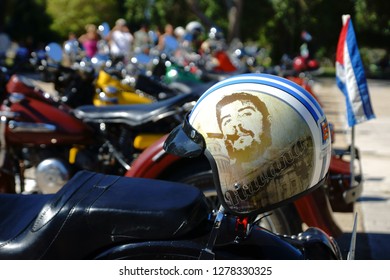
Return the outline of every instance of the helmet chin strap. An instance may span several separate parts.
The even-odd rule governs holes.
[[[225,211],[224,207],[221,205],[217,213],[216,218],[215,218],[213,227],[210,234],[209,239],[207,243],[205,248],[203,249],[202,250],[199,256],[199,260],[211,260],[215,259],[215,254],[212,250],[216,241],[216,239],[218,235],[221,223],[223,219]]]

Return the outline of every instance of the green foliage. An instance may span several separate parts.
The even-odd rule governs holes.
[[[278,63],[281,56],[286,53],[292,56],[296,55],[302,42],[300,35],[302,30],[308,31],[313,37],[312,46],[313,54],[319,58],[326,58],[333,59],[341,26],[341,15],[350,14],[352,18],[360,47],[382,49],[389,52],[390,40],[390,1],[375,0],[242,0],[242,17],[234,19],[240,22],[240,39],[244,42],[256,42],[260,48],[266,48],[272,58],[273,63]],[[228,17],[229,7],[240,0],[220,0],[216,1],[202,0],[108,0],[104,1],[96,0],[27,0],[21,1],[1,0],[1,22],[14,40],[23,41],[32,40],[36,42],[47,42],[55,40],[64,40],[70,31],[80,35],[84,32],[85,25],[89,23],[99,24],[105,21],[112,26],[117,18],[124,17],[128,22],[133,33],[141,23],[148,22],[152,28],[162,27],[167,23],[183,27],[189,22],[195,20],[200,21],[205,27],[206,32],[212,24],[220,27],[228,38]]]
[[[202,23],[205,27],[207,31],[211,26],[207,26],[207,24],[197,17],[191,8],[187,0],[146,0],[142,1],[136,0],[124,0],[124,5],[125,9],[124,14],[125,18],[129,20],[132,24],[138,25],[145,20],[149,22],[153,25],[162,27],[169,22],[175,26],[181,26],[185,27],[186,24],[191,21],[196,20]],[[197,3],[201,11],[213,25],[220,27],[226,33],[228,23],[227,20],[227,8],[224,1],[219,1],[199,0]]]
[[[227,8],[224,4],[225,1],[212,1],[202,0],[198,2],[200,2],[200,6],[202,9],[205,15],[210,19],[213,24],[213,25],[217,26],[222,29],[225,33],[226,35],[228,22],[227,21]]]
[[[359,37],[364,41],[364,45],[372,47],[380,47],[386,49],[389,53],[390,49],[390,1],[378,1],[360,0],[356,0],[356,17],[355,26],[357,31],[361,32],[362,36]]]
[[[162,28],[165,24],[170,23],[175,26],[182,25],[189,17],[188,8],[185,0],[146,0],[142,1],[136,0],[124,0],[124,4],[123,17],[127,19],[133,31],[145,22],[149,23],[154,28],[158,27]]]
[[[53,18],[53,22],[50,26],[50,29],[57,33],[63,38],[65,38],[69,32],[74,32],[79,35],[85,32],[85,26],[90,23],[98,25],[103,22],[108,22],[112,24],[117,18],[119,16],[118,12],[118,1],[114,0],[107,0],[103,1],[97,0],[51,0],[47,2],[47,13]]]
[[[5,25],[6,29],[13,40],[30,47],[34,47],[38,42],[45,41],[54,36],[55,35],[43,27],[51,25],[52,20],[45,12],[45,1],[39,0],[27,0],[25,1],[18,1],[12,2],[10,1],[6,2],[7,12]]]

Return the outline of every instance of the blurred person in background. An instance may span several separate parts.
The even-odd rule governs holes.
[[[122,17],[116,21],[115,25],[108,35],[106,39],[108,40],[110,49],[110,53],[112,57],[115,62],[122,61],[126,62],[129,58],[131,52],[134,39],[133,35],[131,34],[126,22]]]
[[[198,53],[200,52],[201,46],[204,40],[204,28],[199,22],[195,21],[191,21],[186,25],[185,32],[186,32],[184,36],[183,37],[183,46],[188,49],[188,50],[193,52]]]
[[[98,51],[98,43],[100,39],[100,36],[97,31],[96,25],[92,24],[89,24],[85,26],[86,32],[78,38],[79,42],[81,43],[86,55],[88,58],[92,58]]]
[[[77,58],[80,53],[81,47],[80,49],[80,44],[76,35],[74,32],[69,32],[68,35],[68,39],[63,43],[64,55],[64,65],[69,66],[70,66],[72,62],[76,61]]]
[[[159,38],[158,44],[157,47],[159,51],[168,55],[173,55],[175,51],[179,48],[179,43],[174,34],[174,30],[173,25],[169,24],[166,24],[164,30],[165,31]]]
[[[135,54],[136,53],[148,53],[150,48],[153,44],[151,38],[149,34],[149,26],[145,23],[143,23],[140,28],[140,29],[135,32],[134,33],[134,42],[133,46]]]
[[[11,46],[11,40],[9,36],[4,30],[2,26],[0,26],[0,62],[2,66],[5,62],[6,54],[8,50]]]

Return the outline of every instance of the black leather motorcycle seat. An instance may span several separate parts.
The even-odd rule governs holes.
[[[24,230],[36,217],[41,210],[43,206],[46,202],[54,196],[51,194],[33,194],[29,195],[21,194],[0,194],[0,206],[3,211],[0,211],[0,244],[10,239],[15,236],[20,232]]]
[[[5,207],[10,206],[13,213],[4,209],[1,216],[0,225],[8,225],[1,230],[0,259],[82,259],[107,247],[124,243],[151,240],[166,240],[179,238],[193,231],[208,218],[208,210],[203,193],[197,188],[182,184],[150,179],[121,177],[85,171],[78,172],[56,195],[20,198],[20,196],[0,196],[6,202]],[[27,204],[22,208],[22,202]]]
[[[73,112],[76,117],[85,121],[94,122],[124,122],[132,126],[138,126],[154,120],[159,115],[167,111],[174,106],[180,107],[186,102],[195,101],[194,96],[186,94],[175,96],[161,101],[145,104],[117,105],[98,106],[88,105],[77,107]]]

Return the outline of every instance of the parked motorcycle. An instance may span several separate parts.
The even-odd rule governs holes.
[[[251,223],[248,219],[234,216],[226,210],[223,215],[208,212],[203,193],[197,188],[184,184],[148,179],[129,178],[90,172],[80,171],[58,193],[29,195],[17,194],[0,194],[0,259],[123,259],[233,259],[342,259],[338,247],[334,240],[319,229],[310,228],[295,237],[278,235]]]
[[[53,83],[56,92],[54,97],[60,102],[74,108],[79,106],[92,104],[96,106],[100,106],[118,104],[145,104],[157,101],[153,97],[144,93],[137,93],[133,87],[122,78],[123,65],[112,65],[107,61],[101,62],[107,57],[98,54],[90,60],[77,53],[68,53],[66,43],[63,51],[60,45],[56,43],[50,43],[45,48],[46,52],[45,56],[40,58],[34,57],[31,61],[41,75],[43,81]],[[64,57],[63,52],[69,56],[78,59],[72,59],[70,65],[66,66],[63,63]],[[23,76],[15,74],[19,83],[27,79]],[[8,92],[13,92],[18,88],[13,85],[9,86]],[[162,87],[158,90],[163,91]],[[176,96],[179,93],[175,92]]]
[[[0,206],[8,211],[0,211],[0,259],[240,259],[342,259],[339,248],[335,240],[318,228],[309,228],[295,236],[279,235],[256,225],[260,214],[281,206],[319,187],[326,178],[330,154],[330,138],[324,140],[320,123],[313,122],[317,117],[324,122],[324,116],[314,101],[309,98],[308,108],[299,105],[301,101],[284,101],[274,96],[280,84],[270,84],[257,91],[263,81],[261,76],[241,76],[216,85],[203,95],[181,125],[172,130],[163,147],[169,152],[181,157],[195,157],[203,154],[210,160],[221,206],[217,212],[209,209],[203,191],[187,184],[141,178],[130,178],[85,171],[79,171],[57,194],[43,195],[0,194]],[[266,108],[272,111],[272,105],[286,106],[283,114],[296,125],[299,132],[292,138],[282,137],[280,145],[286,148],[286,144],[290,143],[292,149],[277,149],[276,159],[281,164],[278,169],[275,165],[256,168],[255,172],[267,172],[269,180],[261,182],[257,174],[247,173],[237,181],[232,190],[226,183],[230,180],[229,173],[235,176],[237,170],[227,164],[223,149],[218,149],[219,137],[215,138],[211,115],[220,97],[227,96],[241,99],[247,95],[237,91],[237,87],[255,97],[266,100]],[[230,116],[242,109],[225,107],[224,113]],[[274,130],[285,129],[282,124],[274,121],[272,126]],[[255,158],[264,158],[262,152],[256,151]],[[272,147],[277,148],[278,143],[274,142]],[[303,122],[294,122],[297,117]],[[302,173],[302,164],[307,166]],[[254,120],[260,120],[257,113]],[[251,161],[259,167],[260,163]],[[225,128],[231,124],[224,123]],[[272,185],[278,182],[283,184]],[[287,161],[282,163],[284,157]]]
[[[26,174],[30,170],[35,170],[34,181],[39,192],[52,193],[56,191],[79,170],[84,169],[103,173],[123,175],[130,168],[130,164],[142,150],[168,132],[183,119],[182,115],[192,108],[194,102],[200,96],[195,93],[179,95],[163,101],[146,104],[101,106],[85,105],[72,110],[65,110],[61,108],[27,95],[15,92],[5,96],[1,106],[0,139],[0,165],[3,176],[9,178],[0,182],[1,190],[5,192],[15,192],[15,179],[18,191],[24,192],[26,184]]]
[[[22,93],[25,95],[56,106],[64,105],[66,107],[65,103],[60,103],[58,99],[54,96],[46,92],[41,88],[37,84],[35,80],[31,78],[24,74],[20,74],[12,69],[5,67],[1,67],[0,76],[1,83],[0,85],[0,89],[2,93],[1,99],[4,99],[8,93],[15,92]]]
[[[103,57],[109,61],[100,62],[101,55],[98,54],[89,61],[82,61],[82,63],[74,63],[73,69],[80,69],[79,64],[92,66],[96,75],[93,80],[85,81],[91,90],[92,94],[86,94],[90,98],[89,103],[79,104],[77,105],[93,104],[96,106],[101,106],[119,104],[145,104],[167,99],[171,97],[196,91],[204,90],[209,87],[214,83],[208,83],[200,82],[187,84],[187,80],[181,78],[187,71],[180,71],[179,78],[174,81],[161,80],[159,72],[149,73],[145,72],[145,60],[140,53],[136,55],[126,64],[120,61],[114,64],[109,58]],[[72,95],[70,96],[83,95],[84,88],[79,88],[72,85],[70,93],[64,96]],[[181,67],[172,63],[168,70],[160,75],[169,76],[172,72],[176,71]],[[158,69],[160,63],[153,62],[153,68]],[[151,61],[151,56],[147,58]]]
[[[136,93],[136,89],[132,86],[126,83],[123,83],[122,73],[117,74],[118,70],[116,69],[105,68],[99,70],[96,80],[95,85],[96,92],[93,98],[93,104],[96,106],[100,106],[118,104],[145,104],[153,102],[157,100],[152,96],[148,94],[140,93]]]
[[[90,105],[80,106],[74,109],[78,102],[90,104],[91,100],[84,102],[80,90],[85,87],[73,88],[79,79],[75,79],[69,86],[70,94],[56,98],[51,94],[45,92],[35,85],[32,80],[22,75],[14,74],[9,79],[9,75],[6,71],[1,73],[3,98],[2,111],[3,120],[2,124],[1,155],[1,165],[4,175],[7,179],[1,189],[5,192],[15,192],[15,185],[13,175],[16,174],[16,181],[17,190],[21,192],[26,191],[26,185],[31,182],[31,189],[46,193],[58,190],[77,170],[84,169],[105,172],[112,174],[123,174],[140,152],[170,130],[182,120],[182,116],[191,105],[210,85],[206,83],[184,88],[185,92],[178,93],[178,88],[174,90],[170,88],[172,94],[164,97],[162,102],[154,102],[137,106],[117,105],[107,106],[100,108]],[[147,78],[139,80],[144,82],[143,89],[152,89],[156,93],[168,92],[159,82],[151,83],[151,78]],[[59,62],[61,55],[60,47],[56,44],[49,44],[48,53],[51,60]],[[80,83],[91,89],[92,81],[82,80]],[[47,63],[41,63],[48,69],[62,70],[66,67],[49,67]],[[37,176],[26,176],[34,168]],[[36,177],[37,180],[26,180],[26,177]],[[70,77],[80,73],[72,70]],[[57,88],[66,83],[57,84]],[[37,190],[33,185],[37,183]]]
[[[60,101],[68,105],[73,108],[84,105],[92,104],[99,106],[117,104],[144,104],[153,102],[154,100],[148,97],[135,93],[135,90],[129,85],[122,83],[121,79],[115,73],[119,71],[117,67],[112,66],[106,61],[103,63],[99,61],[101,55],[99,54],[90,60],[78,54],[72,54],[72,57],[78,57],[78,60],[72,60],[71,66],[63,66],[63,51],[60,45],[56,43],[51,43],[46,46],[46,58],[33,61],[41,74],[44,81],[53,83],[54,87],[58,94]]]

